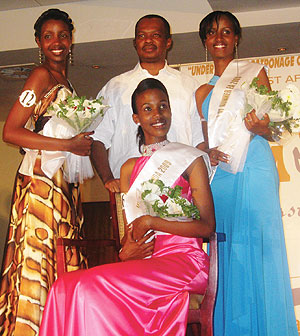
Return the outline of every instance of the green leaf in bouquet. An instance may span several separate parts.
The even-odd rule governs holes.
[[[172,198],[178,198],[181,194],[181,192],[183,188],[180,186],[177,185],[173,188],[169,188],[168,192],[168,196]]]
[[[67,104],[68,105],[74,107],[75,106],[74,101],[75,98],[71,96],[69,96],[66,98]]]
[[[144,200],[148,194],[149,195],[151,192],[151,190],[147,189],[146,191],[145,189],[141,195],[141,198]]]
[[[76,128],[77,130],[81,130],[81,124],[80,119],[77,114],[76,112],[74,115],[74,116]]]
[[[159,187],[161,192],[163,192],[163,190],[165,186],[165,184],[160,180],[154,180],[156,181],[151,180],[148,182],[154,183]]]
[[[168,210],[167,212],[168,206],[166,205],[159,205],[159,201],[157,199],[152,206],[153,210],[158,216],[162,218],[167,217],[169,217],[167,216],[171,214],[168,214]]]

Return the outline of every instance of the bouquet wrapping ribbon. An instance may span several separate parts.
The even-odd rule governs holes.
[[[59,151],[51,151],[41,150],[41,168],[42,170],[48,178],[52,178],[55,173],[64,165],[63,169],[64,173],[64,177],[67,182],[72,183],[83,182],[84,179],[93,177],[94,173],[89,156],[80,156],[69,152]],[[45,136],[63,139],[71,138],[76,135],[76,131],[65,123],[55,116],[53,116],[45,125],[42,134]],[[24,148],[26,154],[20,167],[19,172],[25,175],[33,176],[33,168],[39,151],[30,149]]]

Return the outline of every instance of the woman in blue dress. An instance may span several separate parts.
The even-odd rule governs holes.
[[[271,133],[268,127],[269,119],[268,114],[260,121],[254,111],[247,114],[243,121],[240,110],[244,105],[244,97],[240,85],[246,81],[250,81],[255,77],[259,78],[258,84],[266,85],[270,90],[270,85],[264,68],[258,64],[233,59],[241,36],[241,28],[235,16],[228,12],[215,11],[205,17],[200,24],[200,35],[202,42],[214,61],[215,74],[209,83],[201,86],[196,93],[197,106],[202,119],[205,141],[201,148],[209,153],[212,165],[217,168],[211,185],[215,206],[217,231],[226,233],[226,242],[219,245],[219,282],[214,321],[214,334],[218,336],[228,335],[276,336],[285,336],[298,335],[296,325],[286,253],[279,198],[279,179],[274,159],[268,142],[271,138]],[[227,142],[231,135],[235,135],[235,141],[228,151],[220,150],[220,146]]]

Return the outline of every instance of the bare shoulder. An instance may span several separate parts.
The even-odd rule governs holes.
[[[30,74],[29,79],[34,79],[44,81],[50,78],[50,74],[48,70],[43,66],[38,66],[32,70]]]
[[[34,90],[37,95],[41,95],[46,92],[49,87],[51,83],[51,77],[47,69],[46,70],[43,66],[39,66],[32,70],[32,71],[25,84],[24,89],[30,89]]]
[[[132,171],[138,158],[130,158],[122,165],[121,170],[121,177],[124,176],[124,177],[129,175],[130,178],[130,176]]]
[[[136,157],[128,159],[125,163],[124,163],[122,167],[123,167],[123,166],[127,169],[131,167],[133,168],[138,158]]]
[[[213,88],[213,86],[207,84],[203,84],[197,89],[195,94],[196,96],[197,101],[201,101],[203,102],[209,93]]]
[[[258,85],[264,85],[268,87],[270,90],[271,88],[267,74],[265,68],[263,67],[259,73],[258,76]]]
[[[204,160],[202,156],[199,156],[193,161],[187,169],[186,171],[189,176],[193,171],[193,170],[197,169],[204,170],[202,169],[206,170],[206,165]]]
[[[205,99],[208,95],[209,93],[213,88],[213,86],[207,84],[203,84],[196,90],[195,94],[196,102],[199,114],[202,116],[202,105]]]
[[[122,165],[120,173],[120,186],[121,192],[127,192],[129,188],[130,184],[130,178],[135,164],[138,158],[130,158]]]

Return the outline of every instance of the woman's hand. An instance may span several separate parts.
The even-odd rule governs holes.
[[[131,260],[144,259],[144,258],[152,255],[154,248],[154,239],[149,242],[146,243],[147,240],[154,235],[154,232],[151,232],[146,235],[139,240],[137,241],[133,239],[133,232],[132,228],[133,227],[129,228],[125,237],[125,242],[119,254],[119,257],[121,261]]]
[[[140,239],[150,230],[151,230],[151,222],[153,217],[149,215],[144,215],[135,219],[130,225],[130,227],[132,226],[133,233],[133,237],[135,240],[139,240]]]
[[[215,166],[219,164],[219,160],[220,161],[227,163],[229,162],[230,156],[220,151],[216,149],[218,148],[213,148],[209,150],[209,155],[210,161],[212,166]]]
[[[255,110],[253,110],[249,113],[247,113],[244,120],[246,128],[251,132],[258,135],[263,136],[267,136],[270,134],[270,130],[268,127],[270,120],[268,114],[265,114],[263,119],[260,120],[256,115]]]
[[[91,147],[93,142],[93,138],[89,136],[95,132],[85,132],[77,135],[70,139],[68,139],[69,143],[69,151],[75,154],[82,156],[89,156],[91,153]]]

